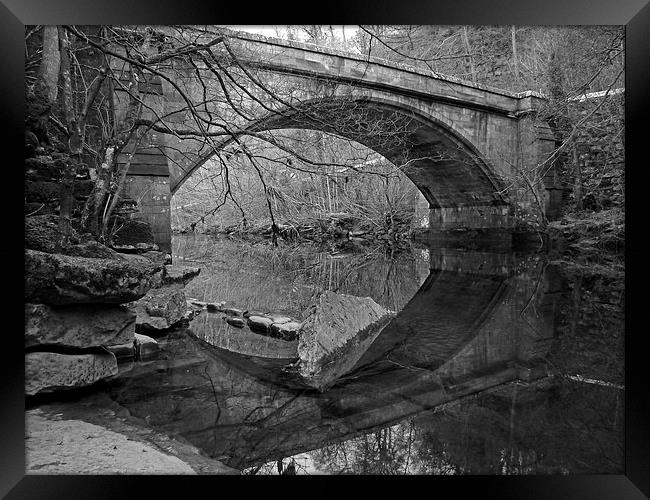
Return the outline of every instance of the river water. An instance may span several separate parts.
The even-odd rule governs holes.
[[[268,241],[245,242],[222,237],[199,235],[174,235],[174,264],[201,267],[201,273],[185,289],[186,296],[209,302],[226,301],[226,306],[277,313],[301,320],[323,291],[370,298],[396,315],[386,327],[350,353],[346,371],[325,392],[292,384],[283,369],[295,354],[297,341],[285,341],[229,326],[221,313],[202,312],[190,324],[160,339],[162,359],[140,363],[111,382],[110,396],[153,427],[196,445],[212,457],[249,474],[274,474],[294,468],[298,474],[531,474],[624,473],[623,275],[603,268],[578,269],[534,253],[499,253],[478,249],[453,249],[414,244],[402,249],[353,245],[270,245]]]

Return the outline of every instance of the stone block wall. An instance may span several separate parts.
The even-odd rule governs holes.
[[[433,208],[429,210],[429,228],[436,230],[475,229],[482,229],[486,228],[495,229],[504,229],[509,228],[511,224],[510,215],[510,208],[507,206],[478,206],[474,207],[447,207]]]

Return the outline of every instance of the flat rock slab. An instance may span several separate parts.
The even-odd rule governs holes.
[[[163,282],[165,284],[181,284],[186,285],[193,279],[200,274],[200,268],[196,267],[187,267],[175,265],[166,265],[165,267],[166,273]]]
[[[364,298],[327,291],[321,295],[298,333],[298,372],[306,384],[323,391],[349,370],[365,351],[394,314],[368,297]]]
[[[61,306],[49,306],[45,304],[25,304],[25,348],[41,345],[85,348],[95,346],[124,344],[134,341],[136,314],[123,306],[115,305],[92,304]]]
[[[25,301],[61,305],[79,303],[123,303],[137,300],[146,294],[152,286],[155,267],[150,261],[129,261],[122,259],[108,259],[68,256],[60,254],[52,254],[26,249],[25,254]]]
[[[78,388],[90,385],[100,380],[117,374],[118,370],[116,357],[112,353],[108,352],[97,354],[62,354],[50,352],[32,352],[25,355],[25,394],[32,395],[42,392],[52,392],[57,390]]]
[[[26,413],[26,434],[25,438],[26,458],[26,473],[31,474],[196,474],[192,467],[177,457],[163,453],[145,442],[134,440],[124,435],[107,429],[101,426],[75,419],[57,420],[47,418],[38,410],[31,410]]]
[[[152,289],[141,299],[129,305],[137,314],[136,327],[145,331],[166,330],[184,318],[187,308],[187,300],[184,293],[181,288],[167,287]]]

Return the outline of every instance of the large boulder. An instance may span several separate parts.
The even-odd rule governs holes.
[[[323,391],[353,367],[394,314],[368,297],[364,298],[326,291],[322,294],[299,330],[297,371],[305,384]]]
[[[25,301],[60,305],[78,303],[123,303],[136,300],[144,296],[154,284],[155,265],[149,261],[129,261],[122,259],[106,259],[68,256],[25,249]]]
[[[78,347],[83,348],[104,345],[122,344],[134,341],[136,314],[122,306],[97,304],[90,304],[53,307],[43,304],[25,304],[25,347],[44,346]]]
[[[136,324],[137,331],[153,332],[161,330],[166,330],[183,319],[187,308],[187,301],[182,289],[173,287],[163,287],[151,290],[142,298],[136,302],[129,304],[130,308],[135,311],[137,315]]]
[[[25,354],[25,395],[33,395],[40,393],[51,392],[64,389],[72,389],[90,385],[100,380],[117,374],[118,370],[116,357],[110,352],[79,354],[62,354],[50,352],[33,352]]]

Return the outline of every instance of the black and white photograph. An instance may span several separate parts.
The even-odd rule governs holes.
[[[444,24],[30,24],[24,26],[24,398],[25,475],[29,476],[124,475],[339,475],[522,476],[624,475],[626,471],[626,29],[624,25]]]

